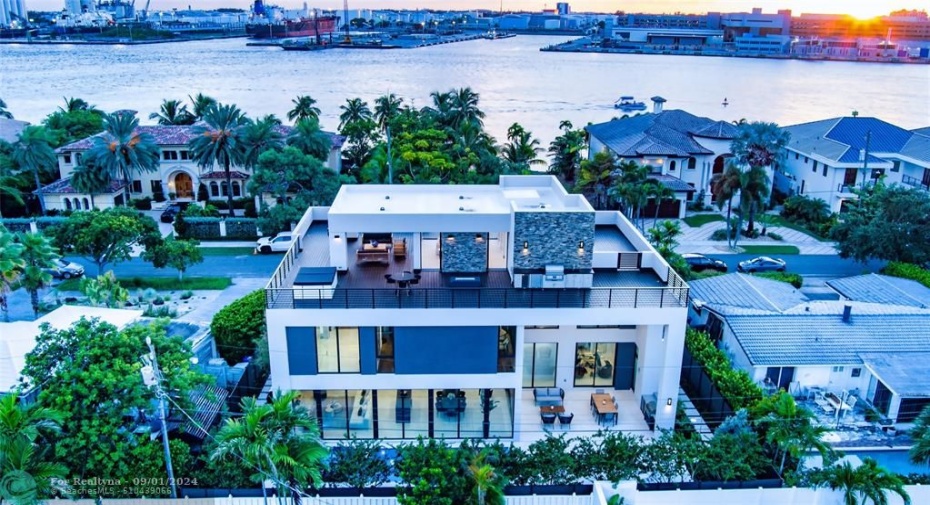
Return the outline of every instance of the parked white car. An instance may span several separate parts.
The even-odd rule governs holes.
[[[267,254],[277,252],[285,252],[289,249],[294,238],[291,232],[282,232],[273,237],[263,237],[258,239],[255,250],[256,253]]]

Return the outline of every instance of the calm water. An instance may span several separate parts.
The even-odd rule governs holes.
[[[157,109],[163,98],[183,98],[200,90],[225,102],[235,102],[252,116],[273,113],[283,118],[297,94],[309,94],[318,100],[324,128],[335,129],[340,106],[349,97],[373,98],[391,91],[420,107],[428,104],[430,91],[469,86],[479,93],[489,131],[501,140],[511,122],[520,122],[547,143],[557,134],[559,121],[567,119],[577,125],[607,120],[616,115],[611,103],[621,94],[645,100],[656,94],[667,98],[666,108],[678,108],[717,119],[769,120],[785,125],[847,114],[856,109],[864,116],[875,116],[910,129],[930,125],[930,66],[811,62],[672,56],[541,53],[537,48],[566,40],[562,37],[523,36],[509,39],[472,41],[413,50],[333,50],[317,52],[286,52],[276,48],[246,47],[243,39],[137,46],[0,46],[0,95],[17,118],[36,122],[61,104],[63,96],[81,97],[106,110],[133,109],[146,116]],[[720,104],[726,97],[731,105],[725,108]]]

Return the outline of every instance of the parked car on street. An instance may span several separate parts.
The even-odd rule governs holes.
[[[738,264],[738,271],[749,273],[774,271],[783,272],[785,271],[787,266],[785,261],[781,259],[776,259],[763,256],[749,260],[743,261]]]
[[[255,250],[256,253],[267,254],[275,252],[285,252],[290,248],[293,238],[291,232],[282,232],[273,237],[263,237],[258,239]]]
[[[174,203],[168,206],[162,213],[160,217],[161,222],[166,223],[172,223],[177,215],[187,208],[188,204],[185,202],[178,203]]]
[[[80,277],[84,275],[84,267],[79,264],[62,259],[58,259],[54,261],[54,266],[44,270],[56,279],[67,279]]]
[[[682,255],[692,271],[699,272],[710,270],[722,272],[727,272],[728,268],[727,264],[721,260],[715,258],[711,258],[700,254],[686,253]]]

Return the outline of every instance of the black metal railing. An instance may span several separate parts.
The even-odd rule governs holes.
[[[911,186],[919,188],[930,191],[930,185],[922,180],[902,173],[902,183]]]
[[[606,288],[547,290],[504,288],[445,288],[379,289],[331,288],[315,289],[293,288],[266,288],[266,308],[272,309],[435,309],[514,308],[630,308],[685,307],[688,299],[688,287],[683,283],[669,287]]]

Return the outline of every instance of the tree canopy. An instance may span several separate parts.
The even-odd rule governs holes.
[[[142,245],[148,249],[157,246],[161,241],[157,223],[151,218],[140,214],[135,210],[124,207],[115,207],[102,210],[94,210],[83,212],[76,212],[70,215],[65,222],[53,228],[52,234],[58,247],[62,250],[83,256],[96,264],[100,275],[107,265],[129,260],[133,245]]]

